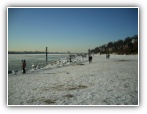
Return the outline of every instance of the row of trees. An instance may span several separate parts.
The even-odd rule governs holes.
[[[94,49],[88,50],[88,53],[93,54],[91,53],[96,54],[98,53],[103,54],[107,54],[111,53],[110,54],[114,53],[119,54],[138,54],[138,35],[133,35],[135,36],[125,38],[124,40],[120,40],[112,42],[110,42],[101,46],[97,47]]]

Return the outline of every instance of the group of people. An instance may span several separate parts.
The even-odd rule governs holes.
[[[26,61],[24,60],[22,60],[22,67],[23,73],[26,73]],[[88,59],[89,57],[89,63],[92,63],[92,55],[89,55]],[[109,59],[110,58],[110,54],[106,54],[106,59]],[[71,61],[71,56],[70,58],[70,63]]]
[[[22,60],[22,67],[23,73],[26,73],[26,61],[24,60]]]
[[[89,63],[92,63],[92,57],[93,56],[89,55]],[[110,58],[110,54],[106,54],[106,59],[109,59]]]

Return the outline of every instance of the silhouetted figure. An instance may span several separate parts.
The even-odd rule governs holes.
[[[22,62],[22,71],[24,71],[23,68],[23,59]]]
[[[106,59],[108,59],[108,54],[106,54]]]
[[[24,60],[22,60],[22,67],[23,73],[26,73],[26,61]]]
[[[92,55],[91,57],[91,64],[92,62]]]
[[[106,54],[106,59],[109,59],[110,58],[110,54]]]
[[[90,54],[89,59],[89,63],[92,63],[92,56]]]
[[[70,59],[70,62],[73,62],[71,60],[71,56],[69,59]]]

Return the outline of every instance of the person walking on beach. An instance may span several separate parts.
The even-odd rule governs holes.
[[[26,73],[26,61],[24,60],[22,60],[22,67],[23,73]]]
[[[22,62],[22,70],[24,73],[23,63],[23,59]]]
[[[92,55],[90,58],[90,62],[92,63]]]
[[[110,58],[110,54],[106,54],[106,59],[109,59]]]
[[[93,56],[89,55],[89,63],[93,62],[92,61],[92,57]]]

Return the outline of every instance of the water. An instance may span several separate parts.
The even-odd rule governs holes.
[[[27,66],[27,70],[31,69],[33,64],[34,65],[41,67],[44,67],[52,61],[54,60],[54,61],[59,59],[62,58],[69,57],[69,55],[67,54],[49,54],[48,57],[48,63],[46,63],[46,55],[44,54],[8,54],[8,71],[13,71],[11,70],[17,71],[21,71],[22,69],[21,64],[22,66],[22,60],[24,60],[25,58]]]

